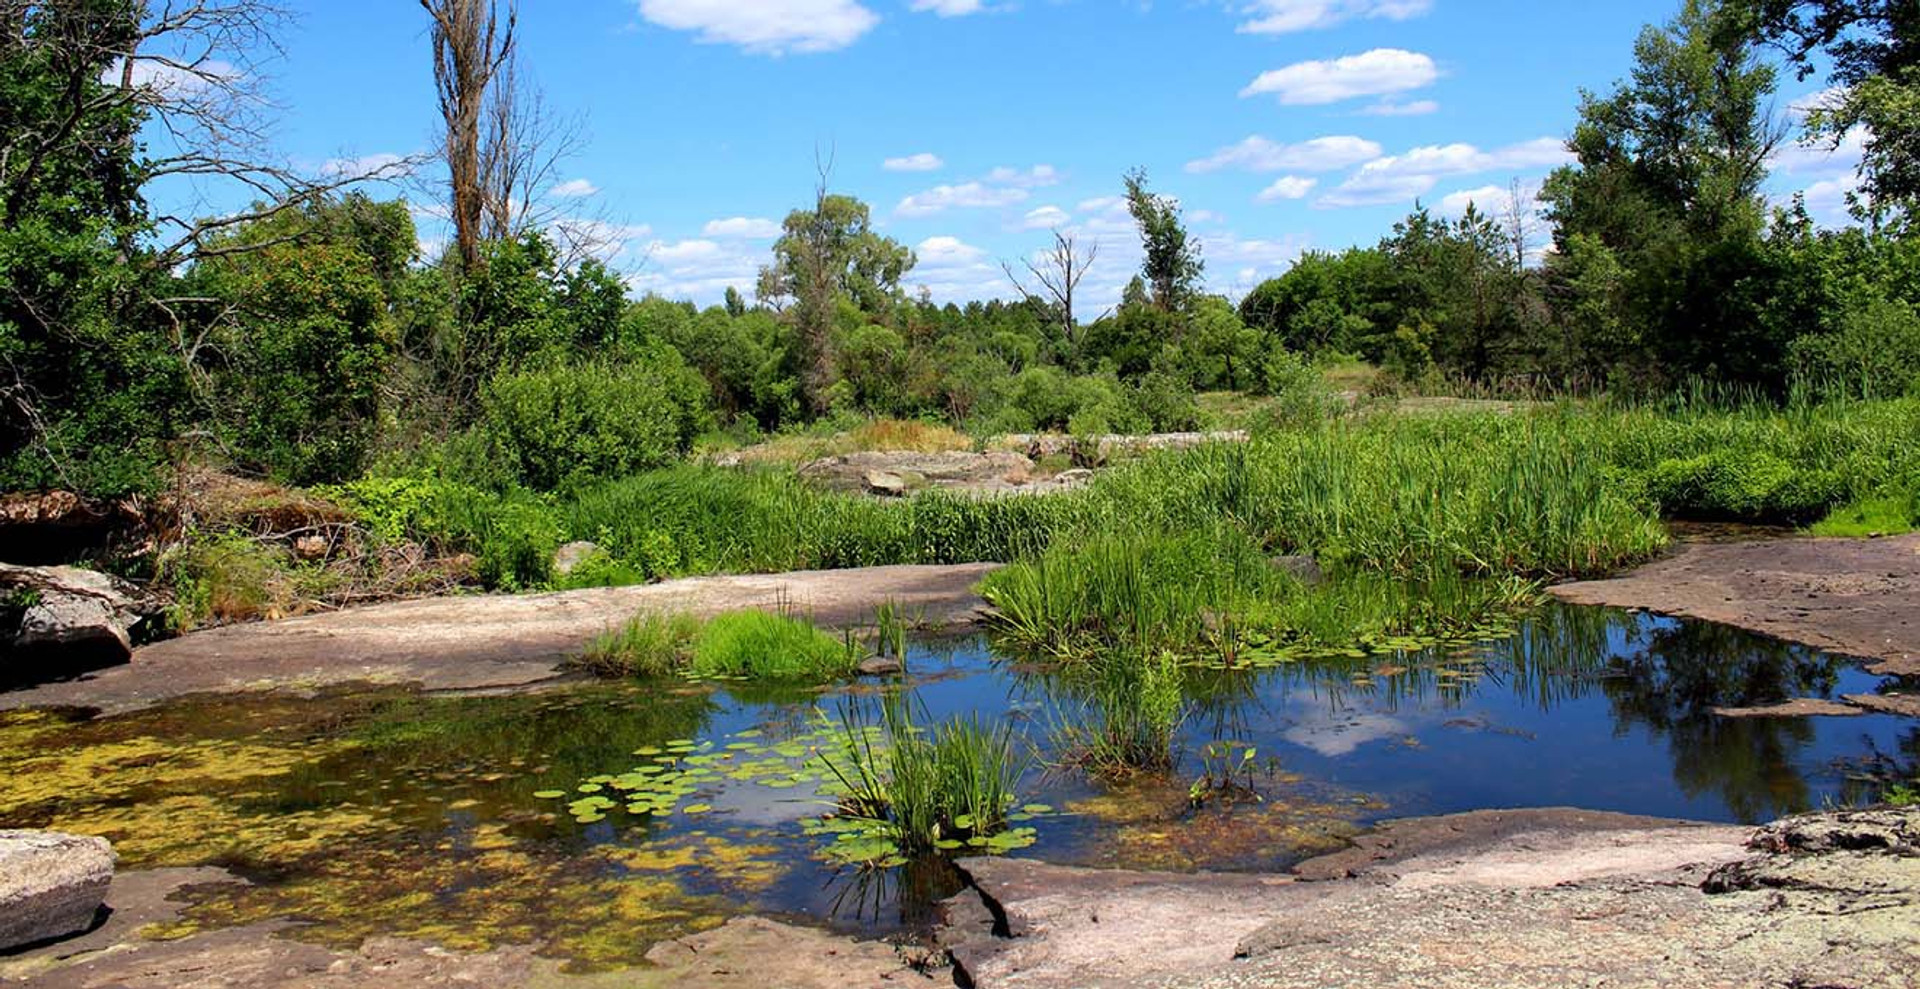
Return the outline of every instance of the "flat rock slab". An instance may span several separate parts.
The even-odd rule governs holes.
[[[1783,538],[1736,543],[1690,543],[1674,555],[1615,579],[1568,583],[1551,588],[1551,593],[1569,603],[1645,609],[1659,613],[1724,623],[1838,653],[1869,659],[1869,671],[1886,676],[1920,676],[1920,533],[1884,539]]]
[[[1776,985],[1909,989],[1920,983],[1920,860],[1913,847],[1920,808],[1790,818],[1757,834],[1750,829],[1565,810],[1488,812],[1397,822],[1368,837],[1356,851],[1315,863],[1301,878],[1110,873],[1004,861],[967,861],[1002,936],[962,929],[955,955],[979,989],[1097,989],[1101,987],[1367,989],[1558,989],[1563,986],[1718,987]]]
[[[418,683],[428,689],[477,689],[520,686],[552,677],[595,636],[645,609],[708,615],[746,608],[789,608],[827,626],[867,623],[879,605],[892,600],[907,619],[940,629],[972,622],[984,603],[972,589],[996,564],[901,566],[681,579],[656,584],[527,595],[477,595],[419,599],[200,632],[138,649],[131,663],[77,679],[0,692],[0,709],[57,705],[86,706],[117,714],[190,693],[260,689],[310,689],[350,682]]]
[[[115,857],[110,844],[102,838],[39,830],[0,830],[0,951],[76,935],[93,926],[113,878]]]

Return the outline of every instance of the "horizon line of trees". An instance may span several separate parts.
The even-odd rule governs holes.
[[[580,120],[552,112],[520,65],[512,0],[419,0],[429,27],[452,241],[440,259],[422,259],[407,204],[375,201],[356,186],[378,172],[310,179],[273,165],[247,76],[218,68],[273,45],[273,9],[259,0],[202,0],[170,20],[140,0],[0,1],[0,345],[0,489],[65,488],[105,495],[150,491],[189,454],[301,484],[352,480],[377,462],[450,465],[494,483],[544,487],[671,462],[707,429],[750,436],[846,414],[937,418],[981,429],[1110,431],[1193,427],[1198,390],[1277,392],[1300,386],[1309,359],[1358,356],[1407,379],[1529,380],[1572,390],[1653,390],[1698,377],[1779,393],[1810,380],[1853,395],[1903,394],[1920,378],[1920,260],[1908,220],[1920,187],[1916,15],[1899,0],[1685,0],[1674,20],[1641,33],[1628,75],[1609,93],[1583,93],[1568,164],[1540,190],[1551,247],[1536,252],[1524,209],[1443,219],[1419,205],[1375,246],[1304,257],[1235,303],[1203,290],[1204,260],[1174,200],[1136,170],[1121,179],[1144,259],[1117,307],[1085,322],[1080,284],[1098,252],[1059,230],[1048,249],[1004,270],[1024,299],[937,305],[906,290],[914,252],[874,229],[865,203],[830,189],[824,166],[811,203],[788,214],[750,301],[731,288],[717,307],[628,295],[625,283],[538,196],[583,141]],[[1800,203],[1774,210],[1761,194],[1769,158],[1785,136],[1769,111],[1781,69],[1810,73],[1827,64],[1840,96],[1807,116],[1810,132],[1829,141],[1866,134],[1855,226],[1819,230]],[[155,215],[142,190],[179,169],[247,183],[261,201],[239,215],[202,220]],[[144,58],[208,77],[196,87],[157,88],[133,70]],[[149,148],[156,122],[177,148]]]

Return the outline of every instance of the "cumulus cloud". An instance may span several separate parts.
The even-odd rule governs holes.
[[[1782,144],[1767,162],[1772,170],[1792,175],[1809,176],[1835,176],[1857,170],[1864,154],[1865,146],[1870,136],[1869,129],[1857,125],[1843,134],[1837,143],[1829,139],[1804,140]]]
[[[1365,164],[1339,186],[1315,202],[1316,207],[1331,208],[1404,202],[1429,193],[1444,177],[1495,171],[1519,172],[1559,166],[1573,160],[1561,140],[1544,137],[1488,151],[1466,143],[1418,147],[1399,155],[1378,158]]]
[[[923,240],[914,247],[918,262],[909,276],[916,288],[923,288],[937,301],[966,301],[980,299],[1012,297],[1014,293],[999,266],[991,261],[987,251],[951,235],[936,235]]]
[[[1020,228],[1026,230],[1050,229],[1062,226],[1069,222],[1071,217],[1065,210],[1053,205],[1045,205],[1028,211],[1021,220]]]
[[[955,208],[991,208],[1012,206],[1028,199],[1030,189],[1056,184],[1061,176],[1052,165],[1040,164],[1024,170],[1007,167],[994,168],[984,179],[956,184],[944,184],[903,198],[894,211],[895,215],[910,218],[928,217]]]
[[[1026,170],[1004,167],[998,167],[992,170],[987,177],[987,181],[994,184],[1024,188],[1032,188],[1050,186],[1058,183],[1060,179],[1059,173],[1052,165],[1040,164]]]
[[[982,12],[987,8],[981,0],[913,0],[910,9],[916,12],[932,12],[941,17],[949,17],[962,16]]]
[[[919,264],[931,267],[948,267],[978,262],[986,256],[986,251],[965,243],[956,237],[941,235],[927,238],[915,246],[915,254]]]
[[[549,190],[549,195],[558,198],[579,198],[597,194],[600,190],[588,180],[584,178],[576,178],[556,185]]]
[[[1441,105],[1435,100],[1420,100],[1405,102],[1400,102],[1390,99],[1384,99],[1362,110],[1363,115],[1393,117],[1428,115],[1438,111]]]
[[[1255,199],[1260,202],[1267,203],[1285,200],[1296,200],[1304,198],[1314,187],[1317,183],[1315,179],[1289,175],[1281,177],[1260,192]]]
[[[779,236],[782,228],[778,222],[765,218],[734,217],[709,221],[704,226],[702,232],[703,236],[715,238],[772,239]]]
[[[1025,189],[1006,187],[992,187],[976,181],[955,185],[943,185],[904,197],[894,210],[898,216],[913,218],[932,216],[953,208],[982,208],[1010,206],[1026,200],[1030,194]]]
[[[382,152],[351,158],[333,158],[322,163],[320,167],[321,174],[328,177],[342,177],[393,173],[397,177],[407,159],[404,155],[387,152]]]
[[[898,172],[922,172],[938,170],[944,166],[944,161],[938,156],[928,151],[915,154],[885,159],[882,164],[884,170]]]
[[[1253,0],[1237,7],[1235,11],[1249,18],[1237,26],[1238,32],[1257,34],[1281,34],[1330,27],[1350,19],[1371,18],[1402,20],[1423,14],[1431,9],[1431,0]]]
[[[1325,171],[1357,165],[1380,157],[1383,149],[1378,143],[1355,136],[1343,135],[1321,137],[1294,144],[1279,143],[1254,134],[1235,144],[1221,148],[1208,157],[1188,162],[1185,168],[1189,173],[1204,173],[1230,168],[1259,172],[1294,170],[1303,171]]]
[[[673,30],[694,32],[699,42],[735,45],[750,53],[774,55],[833,51],[849,46],[877,25],[879,17],[856,0],[638,0],[640,16],[653,24]]]
[[[1438,67],[1428,55],[1400,49],[1383,48],[1335,59],[1307,61],[1262,73],[1240,92],[1240,96],[1274,95],[1282,105],[1324,105],[1364,96],[1380,96],[1426,87],[1439,78]]]

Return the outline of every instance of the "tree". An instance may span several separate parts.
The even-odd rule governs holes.
[[[1877,206],[1908,211],[1920,200],[1920,6],[1909,0],[1728,0],[1723,15],[1723,30],[1742,40],[1753,38],[1780,47],[1802,80],[1817,72],[1823,59],[1836,92],[1806,115],[1807,137],[1836,146],[1852,133],[1863,137],[1862,187]]]
[[[761,270],[756,293],[765,301],[792,300],[785,311],[796,328],[800,352],[802,392],[810,409],[817,414],[828,409],[828,389],[834,380],[833,328],[842,298],[870,316],[884,313],[900,301],[900,281],[917,261],[911,249],[871,230],[869,208],[856,198],[828,193],[823,170],[812,210],[793,210],[783,222],[783,234],[773,246],[774,262]]]
[[[494,137],[482,151],[482,117],[493,107],[495,133],[512,130],[512,94],[502,99],[489,93],[499,73],[512,63],[518,7],[509,0],[503,26],[496,0],[419,0],[433,20],[432,46],[438,106],[446,128],[441,151],[449,170],[449,196],[456,246],[463,271],[471,273],[479,266],[490,212],[498,217],[512,194],[511,157],[501,160],[501,137]],[[508,174],[507,189],[499,189],[499,175]],[[494,173],[495,189],[488,189],[489,165]],[[490,191],[495,209],[489,210]]]
[[[1181,311],[1193,296],[1204,270],[1197,243],[1191,241],[1182,221],[1178,201],[1148,191],[1146,172],[1136,169],[1125,176],[1125,196],[1130,214],[1138,227],[1145,256],[1142,273],[1152,292],[1153,304],[1164,311]]]
[[[1774,89],[1775,71],[1758,59],[1750,37],[1724,31],[1715,2],[1688,0],[1679,15],[1665,27],[1647,27],[1637,39],[1632,74],[1607,97],[1584,93],[1577,127],[1569,144],[1577,162],[1550,175],[1542,195],[1554,223],[1557,250],[1567,252],[1575,235],[1589,235],[1608,250],[1625,274],[1620,320],[1644,328],[1649,369],[1666,375],[1699,374],[1751,381],[1777,380],[1785,341],[1765,336],[1763,287],[1770,282],[1761,245],[1767,211],[1760,190],[1769,157],[1782,137],[1764,102]]]
[[[225,303],[176,290],[175,272],[210,257],[267,250],[277,241],[227,237],[245,225],[304,207],[365,178],[398,173],[406,162],[311,177],[274,160],[265,144],[267,100],[258,88],[263,61],[272,57],[282,12],[264,0],[208,0],[160,5],[124,0],[0,0],[0,410],[0,487],[64,486],[107,495],[151,486],[189,401],[186,367]],[[171,176],[239,185],[256,196],[256,205],[229,215],[200,218],[153,211],[142,194],[145,183]]]
[[[1052,232],[1053,246],[1041,253],[1037,262],[1032,258],[1023,259],[1022,264],[1047,297],[1058,310],[1063,342],[1070,350],[1075,344],[1075,327],[1074,297],[1078,286],[1098,256],[1098,242],[1092,242],[1082,251],[1073,236],[1056,228]],[[1021,293],[1028,298],[1040,298],[1037,294],[1029,290],[1008,262],[1001,261],[1003,272]]]

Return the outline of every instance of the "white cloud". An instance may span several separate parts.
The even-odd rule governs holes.
[[[956,185],[942,185],[903,198],[893,211],[898,215],[911,218],[931,216],[952,208],[986,208],[1010,206],[1026,200],[1030,194],[1021,188],[991,187],[979,182],[968,182]]]
[[[1857,126],[1844,133],[1837,144],[1829,140],[1800,141],[1782,144],[1769,159],[1769,166],[1772,170],[1792,175],[1815,176],[1835,176],[1856,171],[1864,154],[1865,146],[1870,137],[1870,131],[1863,126]]]
[[[983,249],[964,243],[956,237],[943,235],[926,238],[914,248],[919,265],[931,267],[951,267],[957,265],[966,265],[981,261],[987,255]]]
[[[1072,217],[1064,210],[1054,205],[1045,205],[1026,212],[1019,227],[1024,230],[1050,229],[1062,226],[1069,222]]]
[[[638,0],[639,14],[650,23],[674,30],[695,32],[699,42],[736,45],[751,53],[773,55],[833,51],[849,46],[878,24],[879,17],[856,0]]]
[[[549,190],[549,195],[559,198],[576,198],[589,196],[597,194],[600,190],[588,180],[583,178],[577,178],[558,184]]]
[[[224,86],[242,81],[247,76],[229,62],[216,59],[206,59],[190,65],[153,57],[135,57],[129,76],[133,87],[151,89],[164,96],[177,99],[190,97],[204,93],[218,85]],[[116,86],[120,81],[125,60],[119,60],[101,72],[100,80]]]
[[[1023,188],[1032,188],[1050,186],[1058,183],[1061,177],[1053,166],[1046,164],[1040,164],[1024,171],[1002,166],[994,169],[987,175],[987,181],[993,184]]]
[[[944,160],[929,151],[910,155],[885,159],[881,165],[884,170],[898,172],[923,172],[937,170],[945,166]]]
[[[1437,112],[1441,105],[1435,100],[1420,100],[1405,102],[1400,102],[1390,99],[1385,99],[1360,111],[1364,115],[1392,117],[1427,115]]]
[[[1498,171],[1516,172],[1555,167],[1571,161],[1571,156],[1560,139],[1544,137],[1488,151],[1463,143],[1418,147],[1399,155],[1380,158],[1365,164],[1335,189],[1314,202],[1316,207],[1331,208],[1405,202],[1430,192],[1443,177]]]
[[[1272,94],[1284,105],[1323,105],[1363,96],[1377,96],[1417,89],[1431,84],[1439,78],[1437,66],[1428,55],[1404,50],[1383,48],[1330,60],[1307,61],[1262,73],[1239,93],[1243,97]]]
[[[941,17],[949,17],[962,16],[981,12],[987,8],[981,0],[913,0],[910,9],[916,12],[932,12]]]
[[[1379,18],[1402,20],[1426,13],[1431,7],[1431,0],[1253,0],[1235,9],[1250,18],[1236,27],[1240,33],[1279,34],[1329,27],[1354,18]]]
[[[1257,195],[1257,201],[1267,203],[1285,200],[1296,200],[1304,198],[1314,187],[1317,183],[1316,179],[1288,175],[1278,179]]]
[[[707,221],[702,230],[703,236],[715,238],[772,239],[779,236],[782,229],[780,224],[774,220],[763,218],[734,217]]]
[[[1378,143],[1355,136],[1343,135],[1321,137],[1294,144],[1282,144],[1254,134],[1235,144],[1221,148],[1208,157],[1186,163],[1186,172],[1205,173],[1227,168],[1236,168],[1256,172],[1265,172],[1289,170],[1322,171],[1348,167],[1378,158],[1384,149]]]
[[[1848,194],[1859,193],[1860,179],[1856,173],[1847,173],[1834,178],[1817,181],[1801,191],[1808,212],[1820,224],[1830,226],[1844,226],[1849,220]]]
[[[333,158],[321,164],[320,171],[323,176],[334,177],[395,173],[396,177],[401,165],[407,160],[404,156],[393,153],[381,152],[353,158]]]

